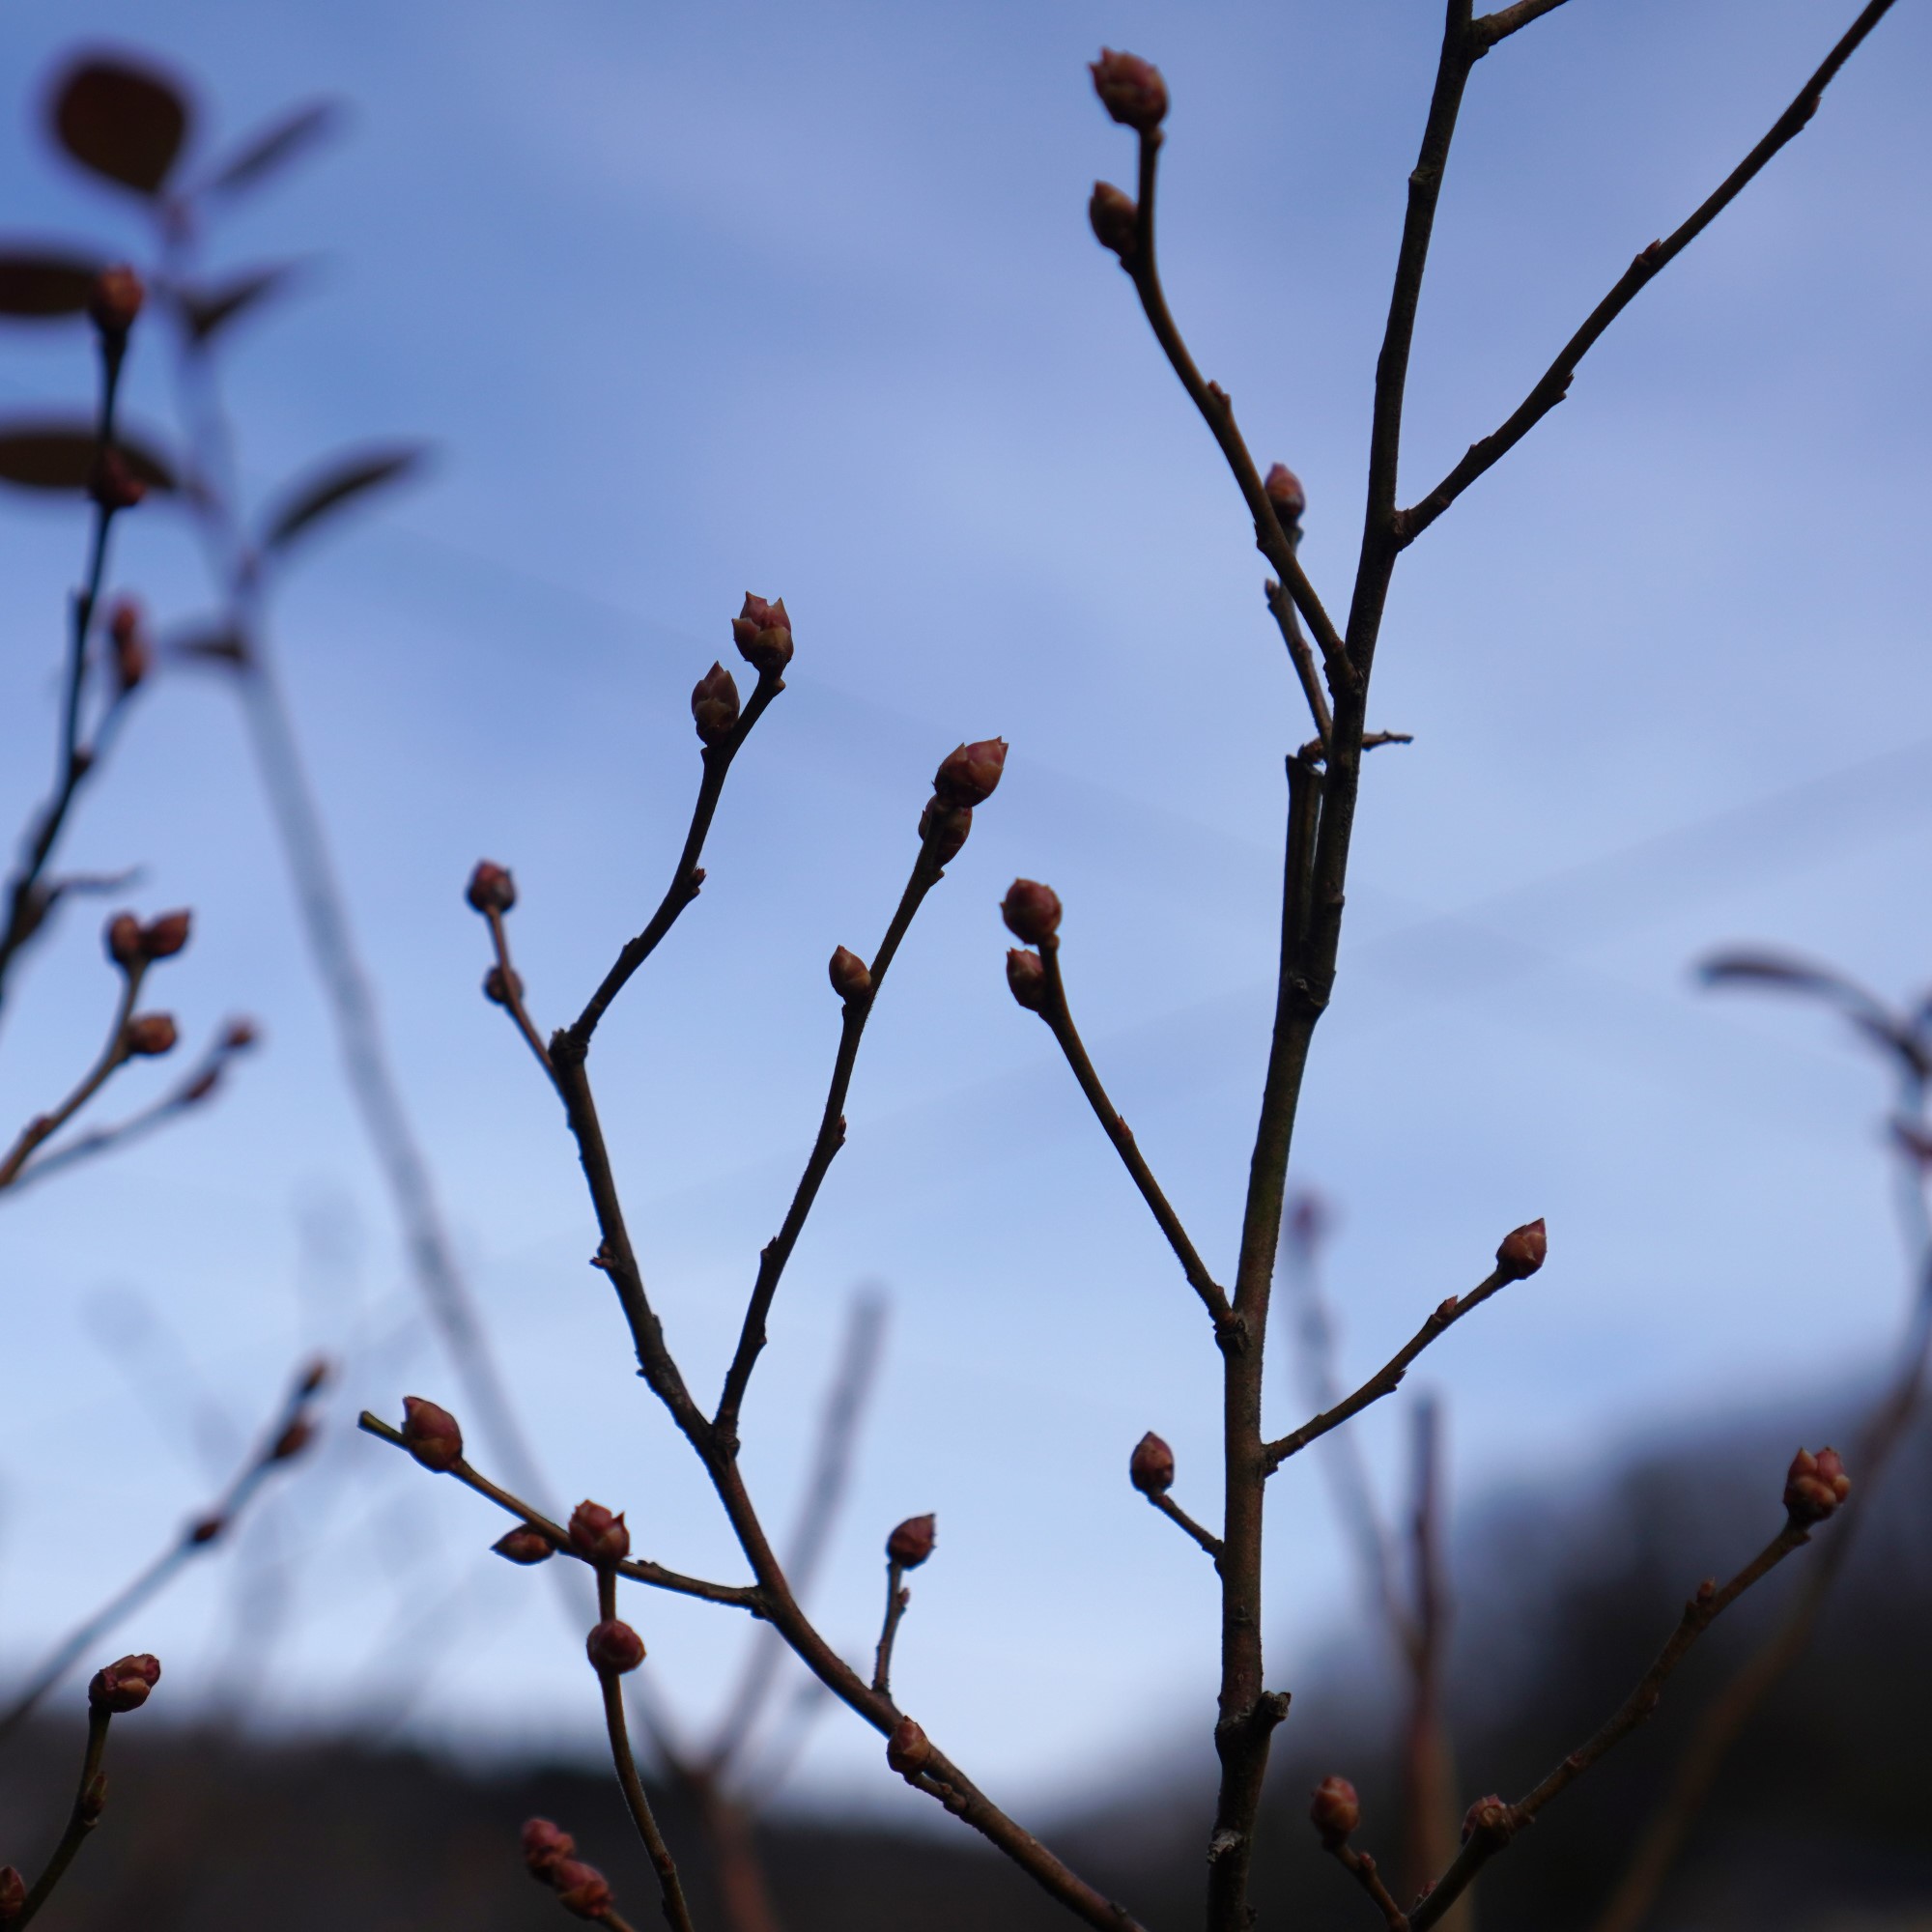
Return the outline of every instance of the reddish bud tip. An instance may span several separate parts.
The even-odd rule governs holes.
[[[1475,1802],[1466,1812],[1462,1828],[1461,1838],[1465,1843],[1478,1834],[1505,1841],[1513,1833],[1511,1806],[1497,1795],[1492,1794]]]
[[[1331,1774],[1314,1791],[1309,1816],[1324,1845],[1332,1848],[1343,1844],[1360,1825],[1360,1807],[1358,1795],[1350,1780]]]
[[[909,1717],[903,1717],[888,1739],[887,1755],[889,1768],[910,1779],[923,1771],[931,1758],[932,1748],[923,1729]]]
[[[305,1365],[297,1383],[297,1395],[304,1399],[312,1397],[327,1386],[334,1377],[334,1366],[327,1356],[316,1355]]]
[[[142,683],[153,667],[153,648],[140,606],[131,599],[123,598],[116,603],[109,616],[107,628],[113,654],[113,668],[117,688],[125,694]]]
[[[973,808],[989,798],[999,784],[1008,752],[1006,740],[997,738],[961,745],[944,759],[935,774],[934,792],[941,805]]]
[[[1306,509],[1305,492],[1299,478],[1287,466],[1277,463],[1269,469],[1264,483],[1264,492],[1285,529],[1290,529],[1298,525]]]
[[[611,1619],[599,1623],[590,1631],[586,1639],[586,1656],[599,1674],[624,1674],[636,1669],[645,1658],[645,1644],[634,1628],[619,1620]]]
[[[253,1047],[259,1040],[259,1031],[253,1022],[245,1019],[240,1019],[230,1023],[222,1037],[221,1043],[223,1050],[230,1053],[245,1051]]]
[[[1130,264],[1138,253],[1138,206],[1133,198],[1112,184],[1096,181],[1089,204],[1090,222],[1096,240],[1125,264]]]
[[[21,1874],[12,1864],[0,1868],[0,1924],[17,1918],[24,1910],[27,1897],[27,1888]]]
[[[103,944],[110,959],[125,970],[143,958],[141,923],[132,913],[124,911],[111,916],[103,929]]]
[[[886,1553],[889,1561],[902,1569],[918,1568],[932,1554],[936,1538],[936,1520],[934,1515],[927,1514],[903,1520],[893,1530],[886,1543]]]
[[[1540,1218],[1515,1230],[1506,1236],[1496,1251],[1496,1270],[1504,1281],[1520,1280],[1534,1274],[1542,1267],[1547,1256],[1547,1235],[1545,1221]]]
[[[766,679],[781,676],[793,656],[793,635],[782,598],[770,602],[747,593],[740,615],[731,622],[733,640],[741,655]]]
[[[697,734],[706,747],[718,745],[729,737],[737,724],[740,709],[739,697],[734,679],[720,664],[715,664],[696,685],[692,695],[692,712]]]
[[[185,950],[190,935],[192,916],[188,910],[181,909],[159,915],[141,929],[140,944],[142,954],[151,961],[172,956]]]
[[[1149,1432],[1138,1442],[1131,1455],[1129,1468],[1130,1482],[1136,1490],[1151,1497],[1165,1493],[1174,1484],[1176,1469],[1175,1459],[1171,1447],[1155,1434]]]
[[[574,1859],[563,1859],[553,1867],[550,1876],[562,1905],[575,1915],[587,1919],[599,1918],[610,1909],[613,1896],[609,1883],[596,1868]]]
[[[572,1857],[576,1848],[575,1838],[548,1819],[533,1816],[522,1827],[521,1841],[525,1862],[532,1875],[547,1881],[559,1864]]]
[[[1790,1464],[1782,1501],[1793,1522],[1810,1525],[1830,1518],[1850,1493],[1852,1484],[1837,1451],[1828,1446],[1813,1454],[1801,1448]]]
[[[197,1548],[215,1541],[223,1532],[226,1526],[226,1519],[219,1515],[212,1515],[195,1522],[188,1531],[188,1541]]]
[[[130,509],[142,502],[148,488],[133,472],[121,451],[111,447],[99,452],[90,470],[87,487],[90,497],[98,504],[110,512]]]
[[[478,913],[496,912],[504,915],[515,906],[517,895],[513,876],[507,868],[488,861],[481,861],[475,867],[466,889],[466,901]]]
[[[402,1431],[405,1446],[421,1465],[438,1472],[448,1472],[463,1459],[463,1436],[456,1419],[440,1406],[421,1398],[411,1396],[404,1399],[405,1419]]]
[[[831,984],[841,1000],[849,1003],[863,998],[870,992],[872,983],[869,970],[865,961],[840,945],[832,956],[829,967]]]
[[[103,268],[95,277],[88,298],[88,313],[103,337],[125,338],[142,309],[145,298],[145,286],[136,271],[127,264]]]
[[[613,1514],[593,1501],[585,1500],[578,1505],[569,1521],[568,1532],[572,1547],[578,1553],[595,1564],[606,1565],[620,1561],[628,1556],[631,1541],[623,1514]]]
[[[1034,1011],[1042,1011],[1046,997],[1046,981],[1043,962],[1037,952],[1020,949],[1010,949],[1007,955],[1007,980],[1013,997],[1022,1008]]]
[[[946,806],[937,796],[927,801],[919,821],[918,832],[923,843],[930,839],[934,861],[942,866],[950,863],[963,846],[971,831],[972,812],[970,808]]]
[[[512,970],[507,976],[499,965],[493,964],[486,972],[481,984],[481,989],[487,1001],[507,1009],[514,1000],[521,1000],[525,986],[520,976]]]
[[[94,1708],[115,1714],[131,1712],[143,1705],[162,1673],[158,1660],[149,1654],[133,1654],[123,1658],[98,1671],[89,1686],[89,1701]]]
[[[1056,934],[1063,916],[1062,903],[1052,889],[1036,881],[1016,878],[1002,903],[1001,910],[1007,927],[1026,945],[1037,947],[1046,945]]]
[[[1159,126],[1168,109],[1168,93],[1159,71],[1139,56],[1103,48],[1099,60],[1089,65],[1098,98],[1113,121],[1146,134]]]
[[[307,1418],[298,1417],[287,1426],[276,1438],[270,1449],[267,1460],[270,1462],[286,1462],[301,1454],[313,1440],[315,1432],[314,1426]]]
[[[549,1559],[554,1552],[554,1547],[547,1537],[533,1528],[524,1526],[509,1531],[492,1546],[494,1551],[511,1562],[523,1566],[532,1566]]]
[[[178,1028],[172,1016],[166,1013],[151,1012],[136,1015],[128,1022],[123,1037],[126,1051],[129,1057],[159,1057],[171,1051],[178,1042]]]

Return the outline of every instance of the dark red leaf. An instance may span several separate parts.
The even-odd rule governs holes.
[[[267,520],[261,547],[267,552],[280,549],[317,521],[372,489],[402,478],[421,464],[425,453],[420,445],[407,445],[345,455],[331,460],[288,493]]]
[[[0,251],[0,316],[40,319],[64,317],[84,311],[93,281],[102,264],[99,260],[62,252],[18,248]]]
[[[320,99],[290,111],[247,140],[209,177],[205,185],[207,191],[225,194],[250,185],[292,160],[304,149],[330,131],[342,116],[338,102]]]
[[[97,441],[93,429],[76,419],[14,420],[0,423],[0,481],[38,490],[85,490],[93,468]],[[178,487],[172,468],[150,444],[123,434],[116,439],[117,447],[132,473],[152,491],[170,491]]]
[[[224,326],[271,294],[296,272],[294,265],[284,264],[237,275],[212,288],[198,291],[183,288],[181,297],[189,329],[197,341],[206,341]]]
[[[87,55],[62,72],[51,93],[50,117],[55,136],[70,155],[88,170],[144,194],[155,195],[165,182],[186,139],[192,111],[185,90],[155,67],[118,55]]]

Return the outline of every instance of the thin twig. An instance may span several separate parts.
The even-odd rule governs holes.
[[[1502,7],[1474,20],[1474,30],[1487,49],[1565,4],[1565,0],[1515,0],[1515,4]]]
[[[899,1624],[908,1605],[910,1593],[903,1583],[904,1568],[896,1561],[889,1558],[887,1568],[887,1596],[881,1633],[875,1651],[875,1665],[870,1689],[879,1696],[890,1697],[891,1663],[893,1648]]]
[[[100,1772],[111,1716],[104,1707],[91,1703],[87,1741],[75,1796],[67,1827],[39,1880],[32,1889],[20,1913],[10,1922],[13,1929],[28,1925],[46,1901],[98,1823],[104,1804],[105,1782]]]
[[[50,1113],[38,1116],[24,1127],[4,1158],[0,1158],[0,1192],[14,1186],[30,1156],[83,1107],[130,1056],[128,1030],[148,962],[138,957],[123,970],[115,1014],[106,1040],[92,1065],[72,1091]]]
[[[500,1001],[543,1070],[554,1086],[555,1073],[542,1037],[529,1016],[524,1001],[520,978],[514,969],[505,923],[501,912],[493,904],[484,909],[497,964],[497,985],[500,990]]]
[[[1409,1932],[1410,1923],[1382,1881],[1376,1861],[1372,1856],[1356,1851],[1343,1839],[1323,1846],[1357,1882],[1379,1910],[1390,1932]]]
[[[1173,1521],[1203,1548],[1218,1565],[1223,1551],[1222,1542],[1197,1522],[1165,1492],[1152,1492],[1147,1497],[1154,1508]]]

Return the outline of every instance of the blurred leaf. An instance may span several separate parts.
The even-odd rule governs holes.
[[[271,294],[296,273],[295,265],[283,264],[240,274],[204,291],[183,288],[180,293],[189,330],[197,341],[205,341],[230,322]]]
[[[97,451],[95,430],[79,418],[0,421],[0,481],[42,490],[85,490]],[[172,468],[151,445],[124,434],[116,437],[116,447],[134,475],[152,491],[173,491],[178,484]]]
[[[209,193],[229,193],[251,185],[292,160],[304,149],[330,131],[341,118],[340,103],[327,99],[311,102],[292,110],[242,144],[203,185]]]
[[[184,92],[157,69],[118,55],[93,55],[67,69],[53,88],[50,118],[57,139],[73,158],[91,171],[149,196],[156,193],[165,182],[185,143],[191,119],[191,107]]]
[[[42,319],[63,317],[83,312],[100,261],[80,256],[20,247],[0,250],[0,316]]]
[[[288,494],[268,520],[262,541],[264,552],[280,549],[314,523],[374,488],[399,480],[420,466],[426,453],[421,445],[405,445],[343,456],[330,461]]]

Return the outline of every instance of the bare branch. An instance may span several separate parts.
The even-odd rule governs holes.
[[[23,1928],[38,1915],[98,1823],[104,1805],[106,1785],[101,1768],[111,1715],[102,1704],[90,1700],[89,1728],[74,1802],[63,1835],[18,1914],[10,1922],[11,1928]]]
[[[1509,5],[1477,18],[1472,25],[1485,50],[1565,4],[1565,0],[1515,0],[1515,4]]]
[[[1168,1492],[1148,1492],[1148,1499],[1154,1508],[1173,1521],[1218,1564],[1223,1552],[1222,1541],[1204,1528],[1174,1502]]]
[[[71,1092],[49,1113],[38,1116],[23,1128],[5,1156],[0,1158],[0,1193],[14,1185],[30,1156],[94,1097],[114,1072],[131,1057],[128,1027],[148,962],[138,957],[123,970],[122,984],[108,1037],[91,1067]]]
[[[1410,1922],[1387,1889],[1373,1857],[1356,1851],[1345,1840],[1324,1843],[1324,1848],[1358,1883],[1379,1911],[1390,1932],[1409,1932]]]

